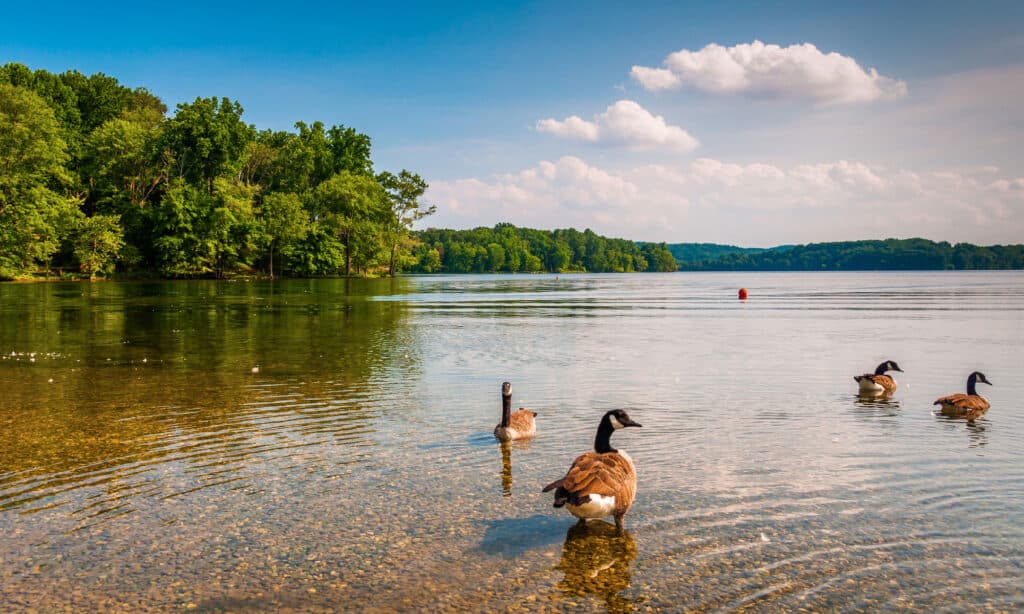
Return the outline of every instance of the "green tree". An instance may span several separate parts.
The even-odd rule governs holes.
[[[34,267],[47,264],[79,215],[75,200],[54,189],[71,181],[63,165],[67,161],[66,146],[54,113],[39,96],[24,88],[0,83],[0,276],[11,277],[28,272]]]
[[[239,162],[246,145],[253,135],[252,129],[241,121],[243,110],[240,104],[225,98],[197,98],[192,104],[179,104],[175,116],[166,122],[161,143],[172,156],[177,176],[197,185],[203,185],[211,195],[214,191],[214,179],[223,174],[231,174],[231,167]]]
[[[270,278],[274,279],[274,249],[282,246],[286,248],[306,235],[308,228],[309,219],[298,195],[291,193],[272,193],[264,196],[259,216],[269,253],[269,266]]]
[[[157,144],[160,137],[159,127],[116,117],[104,123],[91,133],[86,141],[83,154],[83,171],[88,176],[101,210],[124,214],[130,210],[144,207],[160,185],[167,179],[165,167],[157,161]]]
[[[384,188],[390,200],[392,217],[386,233],[390,244],[389,275],[394,276],[396,272],[396,258],[400,245],[409,235],[412,225],[417,221],[436,212],[436,205],[425,206],[420,201],[429,185],[418,175],[403,169],[397,176],[386,171],[378,175],[378,181]]]
[[[364,247],[363,253],[365,257],[365,245],[357,241],[359,233],[365,236],[388,225],[391,212],[388,197],[381,186],[372,176],[355,174],[343,170],[318,186],[312,195],[312,210],[321,222],[333,230],[345,248],[345,275],[350,275],[356,247]]]
[[[224,278],[230,272],[249,268],[257,252],[260,225],[255,214],[254,202],[259,190],[258,186],[248,186],[222,177],[215,180],[215,187],[212,199],[211,222],[208,227],[207,244],[212,253],[215,275],[219,278]]]
[[[441,258],[439,250],[437,248],[429,247],[420,254],[418,265],[420,270],[426,273],[431,273],[439,271],[441,268]]]
[[[212,197],[203,190],[180,179],[173,179],[159,203],[148,212],[154,237],[153,246],[157,265],[162,274],[173,277],[183,277],[207,274],[213,272],[214,263],[209,238],[213,206]]]
[[[74,243],[74,254],[80,264],[80,270],[89,275],[90,280],[94,280],[97,274],[108,274],[112,272],[117,258],[124,244],[123,235],[119,222],[119,216],[113,215],[94,215],[96,216],[82,218],[78,227]]]

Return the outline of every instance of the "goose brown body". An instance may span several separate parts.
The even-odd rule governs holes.
[[[966,394],[960,393],[941,397],[932,404],[941,406],[940,410],[942,414],[955,417],[963,417],[969,420],[977,418],[987,412],[990,407],[988,400],[976,393],[976,383],[991,384],[981,372],[974,372],[968,378]]]
[[[854,376],[854,380],[859,383],[861,393],[874,394],[886,394],[895,391],[897,384],[894,378],[886,374],[887,371],[902,371],[894,361],[887,361],[880,364],[873,373]]]
[[[622,410],[612,410],[602,418],[595,441],[595,451],[582,454],[575,459],[564,477],[545,486],[543,492],[554,490],[554,507],[565,507],[575,516],[583,521],[589,518],[599,518],[612,515],[619,530],[623,528],[623,518],[634,501],[637,484],[635,467],[628,454],[611,448],[609,440],[612,432],[617,429],[629,426],[641,427]]]
[[[500,440],[504,441],[534,437],[536,434],[536,429],[535,418],[538,413],[524,408],[520,409],[510,414],[509,424],[506,428],[499,424],[495,429],[495,436]]]
[[[494,430],[495,437],[501,441],[509,441],[534,437],[536,433],[535,417],[538,413],[525,408],[521,408],[515,412],[511,412],[511,384],[503,381],[502,388],[502,415],[501,420]]]

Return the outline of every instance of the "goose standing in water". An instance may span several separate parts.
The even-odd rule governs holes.
[[[568,510],[582,522],[592,518],[602,518],[610,515],[614,516],[616,528],[620,533],[623,529],[623,518],[634,500],[636,489],[636,472],[631,458],[624,452],[611,447],[610,438],[614,431],[626,427],[641,427],[623,410],[617,409],[606,412],[600,422],[595,439],[594,451],[585,453],[576,458],[565,476],[545,486],[541,492],[554,491],[554,507],[567,506]]]
[[[941,406],[940,410],[943,415],[958,417],[963,417],[970,421],[981,416],[989,409],[990,405],[988,401],[976,392],[976,384],[981,383],[992,385],[987,379],[983,373],[975,371],[970,374],[967,380],[967,394],[958,393],[939,398],[932,404]]]
[[[897,384],[894,378],[886,374],[887,371],[894,371],[903,372],[894,361],[889,360],[880,364],[873,374],[866,374],[854,376],[854,380],[859,384],[861,394],[887,394],[895,391]]]
[[[501,441],[510,441],[529,438],[535,436],[536,432],[535,417],[537,413],[521,407],[517,412],[511,412],[511,382],[502,382],[502,409],[501,420],[494,430],[495,437]]]

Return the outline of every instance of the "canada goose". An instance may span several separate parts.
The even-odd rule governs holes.
[[[967,380],[967,394],[958,393],[939,398],[933,404],[941,406],[941,413],[948,416],[963,417],[972,420],[981,416],[989,409],[990,405],[987,400],[976,392],[976,383],[981,383],[992,385],[987,379],[983,373],[975,371],[970,374]]]
[[[545,486],[542,493],[555,489],[554,507],[558,508],[567,505],[569,511],[583,522],[590,518],[601,518],[613,514],[617,530],[623,531],[623,518],[634,500],[636,489],[636,472],[631,458],[625,453],[610,447],[610,437],[615,430],[626,427],[641,427],[623,410],[617,409],[606,412],[599,423],[594,445],[595,451],[585,453],[577,457],[564,477]]]
[[[510,441],[532,437],[536,435],[535,417],[538,413],[521,407],[517,412],[511,412],[511,382],[502,382],[502,409],[501,422],[494,428],[494,436],[501,441]]]
[[[859,384],[861,394],[874,394],[891,393],[896,389],[897,385],[896,381],[890,376],[886,375],[886,371],[896,371],[903,372],[893,360],[880,363],[873,374],[865,374],[853,377]]]

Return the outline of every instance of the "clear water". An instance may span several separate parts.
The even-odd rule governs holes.
[[[1024,604],[1024,273],[947,273],[710,274],[421,277],[374,281],[198,282],[0,285],[0,609],[493,611],[872,610],[1020,610]],[[639,491],[622,536],[598,521],[583,529],[539,491],[590,446],[602,412],[624,406],[643,427],[616,433],[612,444],[629,451],[639,469]],[[514,404],[539,411],[537,439],[504,448],[492,439],[502,380],[513,382]],[[982,370],[995,386],[981,386],[993,409],[974,423],[933,415],[935,397],[961,391],[970,371]],[[900,387],[892,399],[860,400],[853,378],[888,358],[901,364]],[[735,300],[740,285],[751,290],[747,302]]]

